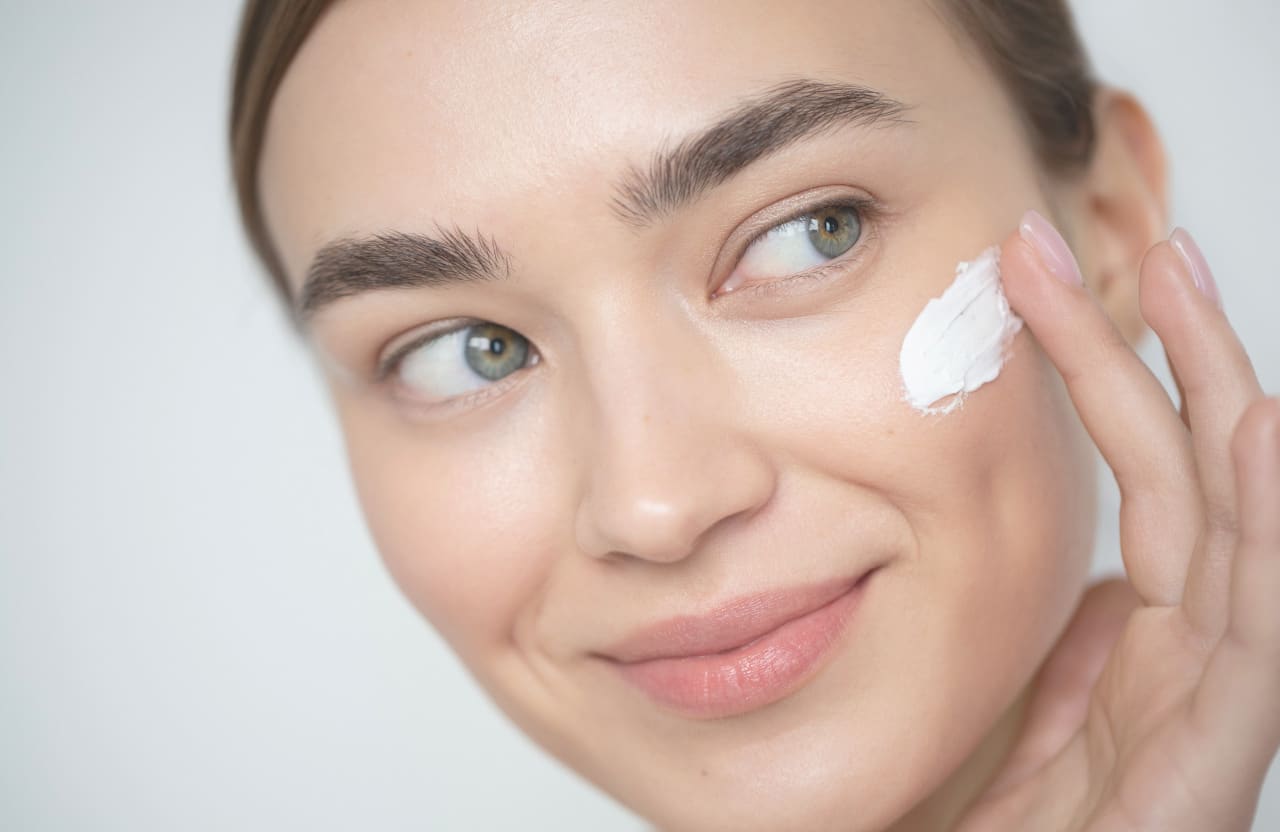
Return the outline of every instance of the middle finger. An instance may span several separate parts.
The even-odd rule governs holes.
[[[1233,433],[1247,406],[1264,395],[1250,361],[1222,310],[1210,268],[1189,234],[1179,229],[1171,238],[1171,243],[1155,246],[1142,263],[1140,293],[1143,315],[1163,342],[1182,394],[1185,417],[1189,425],[1205,510],[1205,525],[1198,550],[1189,569],[1183,603],[1192,622],[1206,635],[1218,635],[1226,627],[1231,563],[1238,533],[1237,495],[1230,446]]]

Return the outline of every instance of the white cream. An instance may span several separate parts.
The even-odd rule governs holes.
[[[998,377],[1008,355],[1008,347],[1024,322],[1010,308],[1000,282],[999,249],[992,246],[972,262],[959,262],[955,279],[941,296],[930,300],[905,336],[900,353],[900,370],[905,389],[905,400],[922,413],[948,413],[961,405],[966,395]],[[934,406],[946,397],[953,397],[945,405]]]

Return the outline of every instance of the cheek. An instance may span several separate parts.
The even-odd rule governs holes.
[[[367,524],[381,556],[398,587],[467,664],[476,669],[480,659],[510,643],[517,615],[540,596],[553,560],[549,531],[553,526],[550,510],[545,505],[546,457],[516,412],[507,416],[497,430],[457,430],[446,435],[437,427],[417,427],[380,409],[338,402],[352,474]]]
[[[919,544],[920,557],[936,575],[956,570],[1000,569],[982,579],[994,589],[1009,581],[1053,583],[1054,579],[1079,574],[1093,538],[1094,454],[1058,374],[1026,327],[1016,336],[998,378],[968,394],[962,404],[949,414],[921,414],[907,403],[898,365],[903,337],[922,308],[941,288],[903,278],[891,290],[874,286],[857,305],[790,321],[761,333],[754,342],[735,345],[735,354],[751,357],[734,368],[747,392],[750,422],[764,435],[764,445],[782,449],[804,466],[881,496],[908,522]],[[887,269],[901,275],[948,275],[948,268],[901,262]],[[968,579],[958,573],[949,575],[960,585]]]
[[[792,350],[755,350],[784,362],[751,368],[757,424],[768,425],[770,445],[785,447],[799,463],[877,496],[909,526],[914,545],[884,576],[876,603],[892,626],[878,636],[902,690],[947,691],[946,695],[912,707],[952,706],[967,698],[976,710],[989,709],[1014,693],[1043,658],[1071,613],[1088,571],[1094,521],[1093,454],[1061,380],[1027,330],[1020,332],[999,378],[971,393],[960,407],[948,415],[922,415],[905,402],[897,369],[900,341],[912,318],[909,314],[884,316],[879,323],[855,325],[849,315],[809,320]]]
[[[986,664],[985,672],[1027,670],[1023,662],[1041,659],[1074,607],[1087,573],[1093,540],[1095,500],[1093,462],[1087,437],[1067,398],[1064,386],[1032,337],[1024,331],[1014,342],[1013,354],[998,380],[973,393],[957,413],[926,421],[910,451],[918,475],[911,491],[918,503],[905,503],[920,542],[919,578],[929,584],[927,595],[936,601],[952,637],[985,647],[967,650],[967,659]]]

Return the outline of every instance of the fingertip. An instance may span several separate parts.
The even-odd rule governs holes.
[[[1194,288],[1186,271],[1182,260],[1168,240],[1162,240],[1151,247],[1144,256],[1139,268],[1139,306],[1144,319],[1155,328],[1162,329],[1167,312],[1175,307],[1175,302],[1186,302],[1191,296],[1187,288]]]
[[[1063,289],[1072,290],[1079,289],[1080,285],[1061,278],[1033,239],[1029,239],[1023,223],[1001,242],[1001,271],[1003,287],[1012,309],[1027,321],[1033,328],[1063,317],[1074,304],[1064,305]],[[1070,257],[1070,268],[1075,270],[1074,257]]]
[[[1189,233],[1178,227],[1168,239],[1157,242],[1148,250],[1142,261],[1141,271],[1144,275],[1149,272],[1176,281],[1195,298],[1207,300],[1212,306],[1222,309],[1221,297],[1214,277],[1202,252]]]
[[[1200,292],[1205,297],[1216,306],[1222,308],[1221,296],[1214,275],[1202,250],[1194,238],[1186,229],[1179,227],[1172,234],[1169,239],[1170,244],[1180,257],[1194,285]]]
[[[1001,244],[1000,264],[1002,280],[1005,285],[1006,292],[1020,293],[1023,285],[1031,281],[1038,281],[1048,277],[1044,265],[1030,244],[1015,230]]]
[[[1060,292],[1064,287],[1070,290],[1084,288],[1083,278],[1075,257],[1065,240],[1050,222],[1036,210],[1027,210],[1017,225],[1001,243],[1001,269],[1006,291],[1014,305],[1047,303],[1055,307],[1061,300]]]
[[[1069,245],[1053,224],[1037,211],[1032,209],[1025,212],[1019,224],[1018,233],[1033,251],[1046,271],[1064,284],[1076,288],[1083,287],[1083,277],[1077,261]]]

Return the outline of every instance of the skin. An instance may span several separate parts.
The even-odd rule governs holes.
[[[735,4],[731,15],[711,4],[340,2],[317,26],[290,67],[271,110],[260,183],[268,223],[295,291],[326,242],[390,231],[482,230],[509,254],[511,280],[372,292],[324,307],[305,327],[333,394],[363,511],[391,575],[506,713],[548,751],[663,829],[1247,829],[1262,776],[1280,738],[1273,702],[1280,626],[1264,588],[1280,584],[1280,532],[1267,509],[1280,503],[1280,405],[1264,397],[1224,316],[1196,288],[1164,234],[1164,159],[1150,122],[1132,98],[1108,91],[1099,97],[1100,151],[1081,175],[1059,182],[1042,171],[1011,102],[971,46],[926,2],[765,3]],[[643,625],[747,594],[856,574],[882,564],[830,661],[783,700],[713,721],[674,714],[625,684],[594,654]],[[909,125],[839,128],[765,158],[648,227],[625,223],[610,206],[627,170],[773,84],[800,77],[868,85],[909,105]],[[896,364],[902,337],[927,300],[949,285],[956,262],[1002,241],[1007,295],[1026,322],[1002,374],[946,417],[923,417],[903,402]],[[425,407],[394,378],[373,380],[376,359],[424,325],[457,317],[494,321],[527,337],[540,358],[477,400]],[[779,291],[716,293],[733,270],[745,234],[763,231],[818,194],[874,198],[859,244],[824,278]],[[1129,579],[1086,588],[1094,520],[1092,439],[1117,474],[1124,498],[1122,540]],[[1053,217],[1071,239],[1089,289],[1058,282],[1014,229],[1028,207]],[[1183,420],[1130,349],[1146,320],[1163,340],[1188,395]]]

